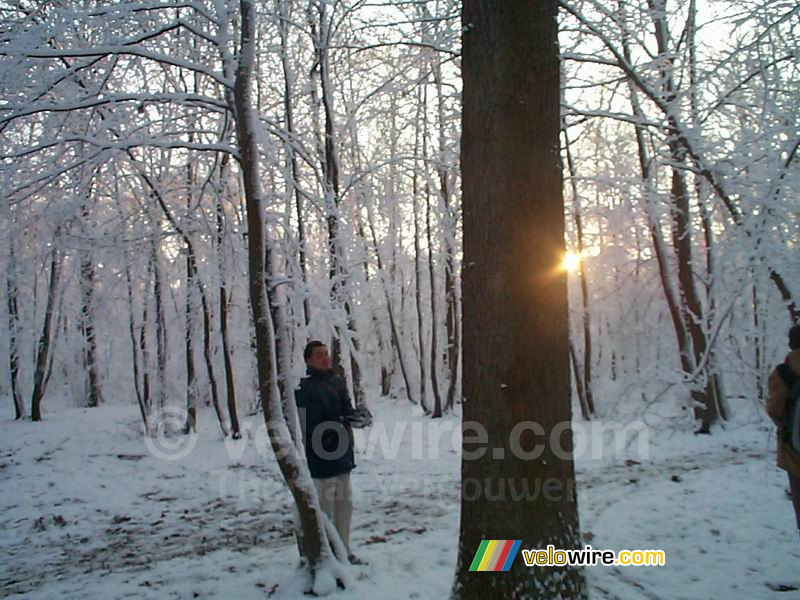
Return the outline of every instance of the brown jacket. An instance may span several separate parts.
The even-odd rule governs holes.
[[[766,409],[768,414],[778,427],[780,432],[787,411],[789,390],[775,368],[768,377],[768,395],[766,403]],[[779,432],[778,437],[777,465],[795,476],[800,476],[800,454],[791,448],[787,443],[782,440]],[[795,373],[800,375],[800,350],[792,350],[787,356],[785,361]]]

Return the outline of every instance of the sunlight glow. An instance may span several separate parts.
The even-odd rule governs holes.
[[[567,251],[565,254],[561,264],[562,269],[568,272],[576,272],[580,265],[582,258],[581,254],[576,252],[571,251]]]

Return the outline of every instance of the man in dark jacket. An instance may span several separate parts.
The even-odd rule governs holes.
[[[344,381],[331,370],[331,359],[327,348],[322,342],[314,340],[307,344],[304,353],[308,376],[302,379],[295,395],[304,437],[305,451],[309,469],[316,488],[322,510],[332,521],[347,550],[350,563],[361,563],[351,552],[349,538],[352,513],[352,495],[350,479],[350,472],[355,466],[351,421],[355,412],[351,404]]]

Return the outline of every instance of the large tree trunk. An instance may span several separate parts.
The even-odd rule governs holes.
[[[518,558],[507,573],[490,575],[469,570],[482,539],[521,539],[521,548],[578,548],[580,537],[572,453],[568,313],[565,274],[558,269],[564,254],[564,220],[559,150],[560,90],[556,0],[533,2],[525,0],[465,0],[463,11],[463,116],[462,161],[464,228],[463,325],[464,420],[486,430],[482,453],[465,437],[462,464],[461,530],[454,599],[586,598],[583,573],[575,567],[528,567]],[[545,482],[558,482],[557,494],[524,493]],[[558,427],[567,427],[554,444],[549,435]],[[533,431],[540,427],[547,443],[541,443]]]

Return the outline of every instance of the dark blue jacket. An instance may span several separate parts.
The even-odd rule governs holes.
[[[299,388],[294,392],[304,436],[306,457],[312,478],[321,479],[333,477],[349,472],[355,467],[352,429],[347,417],[355,412],[350,402],[344,381],[332,371],[321,371],[308,367],[308,377],[302,379]]]

